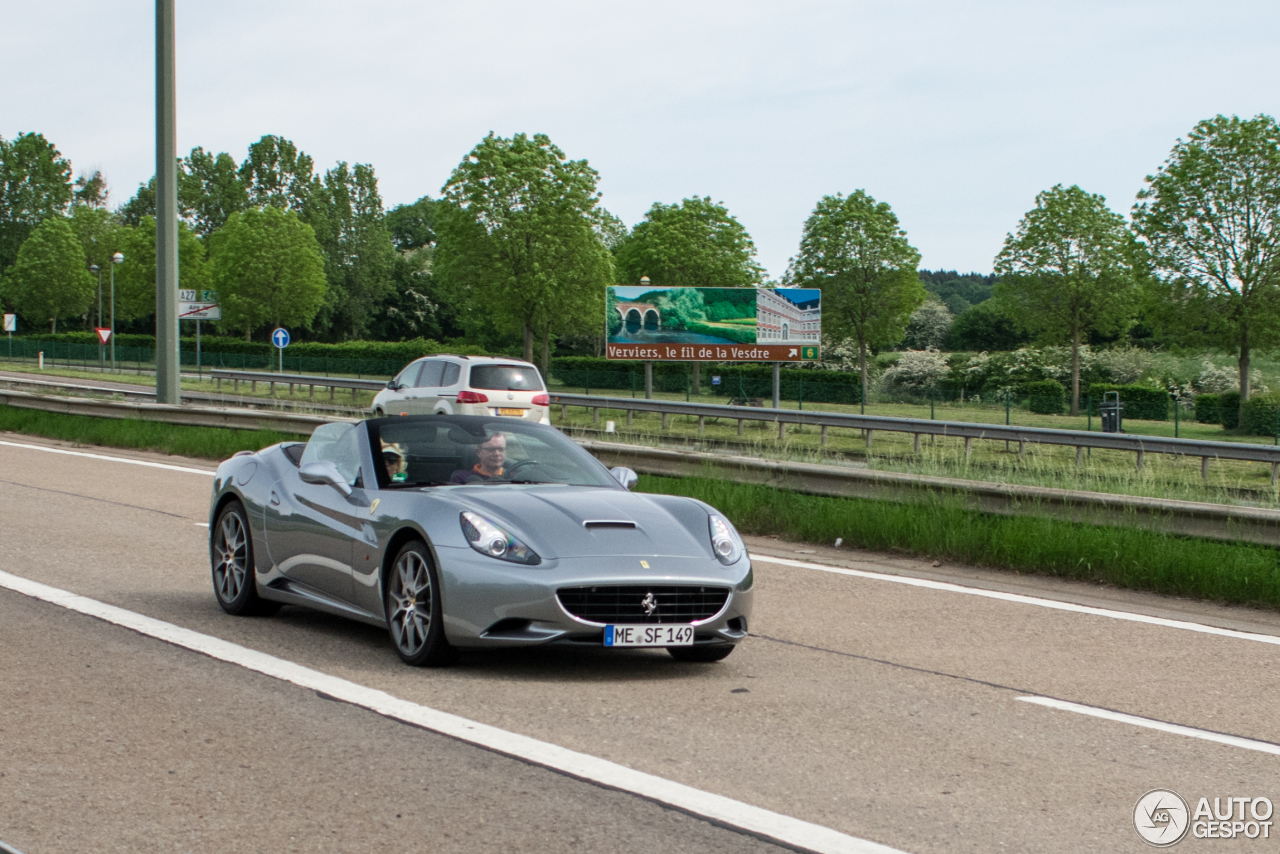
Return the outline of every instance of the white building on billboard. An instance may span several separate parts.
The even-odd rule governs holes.
[[[761,288],[757,293],[757,343],[782,342],[790,341],[820,345],[820,306],[816,299],[797,304],[787,297],[788,289],[777,290]]]

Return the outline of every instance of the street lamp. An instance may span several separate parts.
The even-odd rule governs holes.
[[[116,366],[115,353],[114,318],[114,270],[116,266],[123,262],[125,256],[120,252],[116,252],[112,258],[112,262],[110,282],[110,326],[111,334],[109,338],[110,345],[112,370],[114,371]]]
[[[96,274],[97,278],[98,294],[98,302],[96,320],[96,325],[101,327],[102,311],[102,294],[100,268],[95,264],[91,264],[89,268],[90,272]],[[104,357],[103,345],[99,337],[99,353],[100,369],[103,367]]]

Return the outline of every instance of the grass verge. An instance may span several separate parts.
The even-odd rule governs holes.
[[[0,405],[0,430],[93,445],[148,450],[177,455],[214,460],[226,459],[239,450],[256,450],[281,441],[296,440],[305,441],[306,437],[267,430],[242,430],[167,424],[129,419],[118,420],[56,413]]]
[[[969,563],[1228,603],[1280,607],[1280,552],[1264,546],[1196,539],[1127,528],[1089,525],[1035,517],[1006,517],[971,511],[944,497],[917,504],[804,495],[764,486],[693,477],[683,478],[641,475],[638,490],[695,497],[722,510],[744,534],[776,534],[789,540],[830,543],[840,536],[851,547],[952,559]]]

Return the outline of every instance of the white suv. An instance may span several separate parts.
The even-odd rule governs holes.
[[[420,359],[409,364],[375,396],[371,408],[374,415],[431,414],[489,415],[517,417],[548,424],[550,402],[542,377],[534,365],[518,359],[441,355]]]

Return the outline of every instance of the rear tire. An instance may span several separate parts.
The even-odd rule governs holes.
[[[279,608],[280,604],[261,599],[257,593],[252,538],[245,509],[239,501],[231,501],[219,512],[211,538],[211,571],[215,597],[224,611],[234,616],[253,616],[274,614]]]
[[[700,646],[668,647],[669,654],[678,661],[700,663],[711,663],[720,661],[728,657],[737,646],[733,644],[711,644]]]
[[[399,551],[386,580],[384,595],[384,608],[391,640],[401,660],[412,666],[442,667],[452,664],[457,658],[456,650],[449,644],[443,630],[442,609],[438,578],[424,543],[414,540],[406,544]]]

